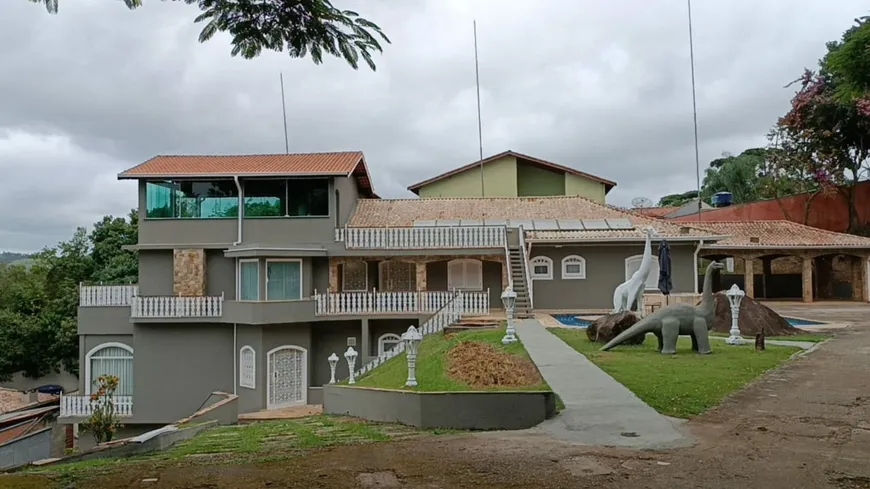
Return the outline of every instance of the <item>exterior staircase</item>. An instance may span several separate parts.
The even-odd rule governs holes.
[[[532,303],[528,286],[529,282],[526,275],[526,258],[523,252],[524,240],[520,229],[516,228],[509,228],[507,236],[507,247],[510,276],[513,285],[513,289],[517,296],[515,310],[515,318],[528,318],[533,317],[533,312]]]

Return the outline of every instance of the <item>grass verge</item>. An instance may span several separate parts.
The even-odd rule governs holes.
[[[369,443],[451,433],[457,431],[445,430],[423,430],[400,425],[367,422],[359,419],[325,415],[319,415],[304,418],[218,427],[206,430],[189,440],[180,443],[166,451],[126,458],[109,458],[51,465],[30,469],[23,474],[47,474],[58,480],[67,482],[107,471],[124,470],[134,465],[161,466],[232,464],[241,464],[284,460],[314,449],[343,445]]]
[[[785,336],[765,336],[765,340],[789,341],[808,342],[820,342],[832,337],[834,334],[814,333],[808,333],[808,334]],[[731,335],[717,332],[709,332],[710,336],[723,337],[728,337]],[[744,339],[751,343],[754,342],[754,337],[745,336]]]
[[[550,332],[560,338],[634,393],[645,402],[662,414],[684,418],[699,414],[718,403],[728,394],[742,387],[765,371],[774,368],[800,349],[796,347],[768,345],[766,351],[756,352],[751,344],[734,348],[718,341],[712,344],[713,355],[697,355],[691,351],[691,340],[682,336],[678,342],[676,355],[662,355],[656,349],[657,343],[655,337],[650,334],[642,345],[632,346],[620,346],[608,352],[598,351],[602,345],[588,340],[584,330],[564,328],[549,328]]]
[[[460,342],[471,341],[489,344],[506,353],[526,359],[531,359],[520,341],[503,346],[501,340],[506,332],[503,328],[489,330],[465,331],[450,335],[444,335],[439,333],[427,335],[420,346],[416,364],[416,375],[419,385],[415,387],[405,387],[408,372],[406,354],[403,353],[391,359],[358,379],[356,385],[362,387],[411,390],[421,392],[467,391],[478,390],[486,391],[551,390],[544,381],[532,386],[496,386],[484,388],[475,388],[449,376],[447,355],[449,350]]]

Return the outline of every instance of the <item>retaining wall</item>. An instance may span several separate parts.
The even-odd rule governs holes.
[[[424,428],[440,428],[482,430],[513,430],[530,428],[553,416],[556,411],[555,393],[547,391],[525,391],[417,392],[367,388],[338,385],[328,385],[323,387],[323,409],[326,414],[348,415],[379,422],[394,422]]]

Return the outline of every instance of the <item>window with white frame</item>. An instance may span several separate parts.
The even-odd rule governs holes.
[[[259,260],[255,259],[248,259],[244,260],[239,260],[238,269],[238,300],[243,301],[258,301],[260,288],[259,273]]]
[[[482,278],[482,261],[474,259],[456,259],[448,262],[448,289],[470,290],[479,291],[483,289]]]
[[[368,265],[365,261],[356,260],[343,263],[343,276],[342,291],[367,291],[367,277]]]
[[[586,279],[586,259],[578,255],[570,255],[562,259],[562,279]]]
[[[256,355],[254,349],[250,346],[246,345],[241,348],[239,355],[239,385],[246,388],[255,389],[256,373]]]
[[[87,353],[85,360],[86,376],[86,393],[90,394],[95,388],[99,376],[110,375],[117,377],[119,382],[115,394],[119,396],[133,396],[133,349],[122,343],[105,343],[96,347]]]
[[[551,280],[553,277],[553,261],[549,257],[543,256],[538,256],[530,259],[530,266],[531,278],[540,280],[542,279]]]
[[[391,333],[387,333],[380,336],[378,340],[378,356],[384,355],[388,351],[392,349],[398,345],[402,341],[400,336],[396,334]]]
[[[652,261],[649,273],[646,279],[645,289],[648,290],[653,289],[657,289],[659,276],[659,266],[657,257],[651,257]],[[639,270],[642,259],[642,255],[636,255],[625,259],[625,280],[628,280],[635,272]]]

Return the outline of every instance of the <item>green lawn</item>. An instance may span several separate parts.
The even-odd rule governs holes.
[[[598,350],[603,345],[589,341],[584,330],[567,328],[549,328],[549,330],[629,389],[653,408],[666,415],[683,418],[698,414],[719,403],[727,394],[738,389],[767,370],[775,367],[800,349],[796,347],[768,345],[766,351],[757,352],[751,344],[738,347],[728,346],[722,341],[716,340],[712,343],[713,355],[697,355],[691,351],[691,340],[682,336],[677,344],[677,355],[662,355],[656,350],[657,342],[654,336],[649,334],[644,344],[636,346],[619,346],[607,353]]]
[[[465,391],[480,390],[447,376],[447,353],[451,347],[463,341],[472,341],[490,344],[507,353],[528,359],[530,358],[520,341],[507,345],[502,345],[501,340],[505,333],[505,328],[491,330],[465,331],[451,335],[449,339],[444,335],[439,333],[427,335],[420,346],[416,366],[417,387],[405,387],[408,372],[406,354],[402,353],[358,379],[356,386],[392,389],[404,389],[422,392]],[[539,385],[522,387],[492,387],[484,390],[551,390],[543,380]]]
[[[304,453],[308,450],[331,446],[377,442],[451,432],[443,430],[422,430],[400,425],[367,422],[359,419],[325,415],[318,415],[305,418],[218,427],[206,430],[189,440],[182,442],[166,451],[134,457],[115,459],[108,458],[52,465],[30,469],[29,472],[47,472],[62,475],[75,476],[94,470],[102,471],[123,468],[131,464],[167,465],[178,464],[236,464],[280,460]]]
[[[816,333],[807,333],[807,334],[788,336],[765,336],[766,340],[790,341],[811,342],[820,342],[832,337],[832,334]],[[729,334],[714,332],[709,332],[710,336],[725,337],[729,337]],[[745,336],[744,339],[754,344],[754,337]]]

